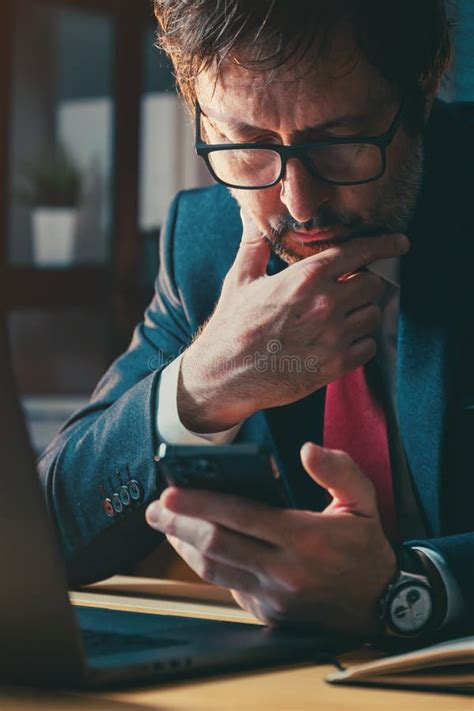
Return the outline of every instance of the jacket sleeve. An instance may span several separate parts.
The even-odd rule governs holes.
[[[190,341],[192,333],[174,282],[173,245],[180,195],[178,195],[170,209],[160,248],[160,268],[155,287],[155,295],[141,322],[136,328],[129,349],[112,364],[97,386],[88,405],[71,417],[39,459],[39,471],[51,516],[56,525],[65,560],[70,584],[75,585],[91,582],[114,574],[145,556],[163,539],[147,526],[144,517],[145,507],[160,491],[154,458],[157,451],[156,430],[156,391],[162,369],[177,356]]]
[[[404,545],[411,546],[418,546],[436,551],[442,556],[457,584],[462,597],[463,616],[458,621],[455,632],[459,636],[474,634],[474,532],[431,539],[409,541]]]

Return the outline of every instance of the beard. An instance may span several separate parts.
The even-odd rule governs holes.
[[[316,254],[336,244],[340,244],[342,240],[318,240],[312,243],[308,242],[300,247],[303,253],[297,251],[288,244],[287,234],[294,231],[301,232],[319,229],[343,227],[348,236],[347,240],[362,236],[375,236],[387,233],[405,233],[414,215],[423,179],[423,142],[421,136],[413,145],[406,158],[397,166],[397,170],[388,176],[387,182],[379,191],[369,212],[363,216],[352,211],[341,210],[329,205],[322,205],[312,219],[305,222],[297,222],[289,215],[281,217],[270,223],[270,230],[263,237],[276,255],[289,264],[299,261],[312,254]]]

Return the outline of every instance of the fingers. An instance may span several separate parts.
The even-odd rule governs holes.
[[[253,280],[266,275],[266,271],[271,250],[263,235],[253,220],[241,210],[241,216],[243,227],[243,233],[238,253],[234,262],[234,268],[241,279],[249,280]]]
[[[370,337],[365,337],[355,341],[348,347],[346,358],[346,368],[349,370],[366,364],[374,357],[377,351],[377,345],[375,339],[369,336]]]
[[[327,490],[339,506],[343,507],[349,512],[357,515],[374,517],[378,515],[375,493],[371,482],[348,455],[342,451],[326,449],[307,441],[301,450],[301,459],[305,469],[315,482]]]
[[[409,241],[405,235],[397,234],[387,234],[368,237],[359,237],[338,246],[330,247],[319,254],[308,257],[293,266],[293,268],[300,269],[306,278],[317,276],[336,281],[341,277],[352,272],[356,272],[377,260],[401,256],[409,251]]]
[[[167,536],[168,540],[172,546],[194,572],[206,582],[218,585],[247,593],[257,593],[259,590],[259,582],[255,576],[245,571],[210,559],[202,555],[198,550],[188,543],[172,536]]]
[[[375,274],[367,271],[353,274],[347,281],[339,283],[337,287],[339,296],[347,306],[347,314],[369,304],[374,304],[380,302],[386,291],[387,285],[382,278]]]
[[[351,312],[345,319],[344,331],[348,342],[352,343],[362,338],[371,337],[380,327],[382,323],[382,313],[381,308],[373,304],[369,304]]]
[[[152,527],[191,545],[196,549],[207,559],[231,565],[240,569],[257,573],[263,567],[267,567],[263,560],[268,556],[272,556],[277,549],[261,541],[231,531],[224,527],[200,518],[177,514],[162,506],[159,502],[155,502],[147,512],[147,520]]]
[[[184,490],[174,487],[169,487],[162,495],[160,500],[167,509],[181,515],[201,518],[267,543],[278,546],[280,541],[283,520],[286,514],[285,510],[276,508],[236,496],[196,490]]]

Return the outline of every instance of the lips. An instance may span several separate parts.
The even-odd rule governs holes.
[[[295,232],[293,231],[288,233],[288,237],[293,241],[306,245],[311,244],[316,245],[322,243],[337,243],[347,241],[350,237],[350,232],[325,228],[327,229],[316,230],[308,232]]]

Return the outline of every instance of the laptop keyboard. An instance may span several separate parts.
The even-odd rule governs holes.
[[[168,638],[152,638],[148,636],[109,632],[99,632],[94,630],[82,629],[82,637],[85,648],[88,655],[103,655],[127,652],[137,652],[153,649],[157,650],[183,643],[182,642]]]

